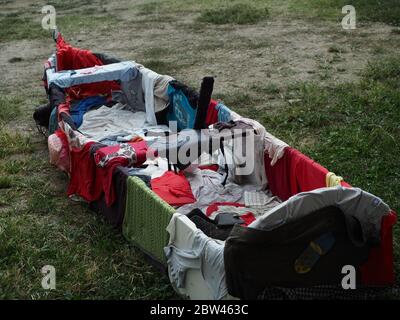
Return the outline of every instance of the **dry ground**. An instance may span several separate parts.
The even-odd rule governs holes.
[[[338,151],[332,149],[328,160],[318,153],[319,131],[309,131],[314,134],[296,134],[270,122],[272,118],[276,120],[294,104],[304,101],[303,85],[318,86],[322,92],[362,81],[368,62],[375,62],[398,54],[400,46],[398,27],[381,22],[361,21],[356,30],[344,31],[338,22],[342,16],[340,7],[331,14],[320,17],[289,1],[255,1],[256,10],[266,5],[269,11],[268,17],[256,23],[244,24],[218,24],[202,22],[199,17],[203,11],[227,3],[223,1],[125,1],[112,2],[89,0],[84,1],[52,1],[57,11],[57,26],[72,45],[137,61],[161,73],[166,73],[198,89],[202,76],[211,75],[216,77],[214,96],[222,99],[232,108],[268,124],[267,130],[283,137],[292,145],[310,153],[327,167],[332,164]],[[140,253],[125,242],[123,238],[82,205],[73,203],[64,196],[68,179],[47,163],[48,155],[44,138],[37,132],[31,116],[35,106],[47,100],[41,82],[44,61],[54,50],[55,46],[49,34],[40,28],[42,1],[7,1],[0,1],[0,84],[1,112],[6,114],[0,123],[0,145],[4,150],[0,154],[0,171],[4,185],[0,189],[0,238],[12,237],[8,244],[0,245],[0,298],[168,298],[175,297],[166,277],[149,267]],[[58,270],[58,289],[51,293],[40,290],[40,270],[43,264],[54,264]],[[371,191],[381,178],[400,179],[388,172],[370,177],[371,190],[364,183],[359,171],[336,166],[347,179]],[[393,200],[398,189],[377,194],[388,201]],[[397,202],[388,204],[399,210]],[[396,144],[392,152],[398,152]]]

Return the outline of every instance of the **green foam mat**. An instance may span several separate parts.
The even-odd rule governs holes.
[[[142,180],[136,177],[128,177],[127,184],[127,190],[126,209],[123,224],[123,234],[126,239],[158,261],[165,265],[166,261],[163,249],[167,244],[169,239],[169,235],[166,228],[175,210],[174,208],[169,205],[155,194]]]

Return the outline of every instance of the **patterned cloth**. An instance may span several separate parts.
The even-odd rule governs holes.
[[[95,154],[95,158],[97,166],[102,167],[106,167],[109,161],[117,157],[127,159],[127,166],[130,166],[136,162],[136,156],[134,148],[128,143],[123,143],[118,145],[107,147],[101,149]]]
[[[124,166],[139,165],[145,161],[148,148],[147,147],[147,143],[144,141],[137,142],[133,142],[117,144],[118,145],[107,146],[99,149],[95,152],[94,156],[97,167],[106,167],[117,159],[124,162]]]
[[[266,210],[270,209],[274,207],[280,203],[280,201],[276,196],[272,196],[272,194],[265,194],[267,193],[261,191],[257,192],[245,191],[244,194],[245,207],[256,207],[265,208]]]

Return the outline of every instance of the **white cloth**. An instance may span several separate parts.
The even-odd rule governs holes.
[[[111,107],[103,106],[98,109],[89,111],[84,114],[82,124],[79,128],[79,131],[83,133],[87,137],[94,140],[99,141],[112,137],[119,136],[126,136],[132,134],[138,129],[143,128],[145,120],[145,112],[137,112],[133,113],[132,111],[124,110],[124,105],[118,103]]]
[[[175,243],[178,219],[180,215],[175,213],[171,219],[167,229],[170,235],[170,239],[169,243],[164,249],[167,260],[169,276],[172,284],[178,288],[185,288],[186,272],[191,269],[199,269],[212,295],[213,299],[223,299],[228,293],[225,277],[224,258],[223,259],[224,246],[224,242],[206,236],[200,229],[196,229],[190,232],[186,237],[191,243],[191,248],[180,247],[178,243]]]
[[[219,154],[220,150],[216,150],[211,153],[211,154],[207,152],[204,152],[200,154],[199,158],[195,160],[190,164],[188,168],[185,169],[186,172],[194,171],[195,170],[200,166],[214,165],[214,164],[218,165]]]
[[[321,188],[309,192],[305,192],[294,195],[286,201],[277,206],[248,226],[256,229],[269,230],[275,229],[281,225],[298,219],[318,210],[328,206],[337,206],[344,214],[347,220],[352,217],[356,219],[361,225],[363,236],[363,241],[372,240],[379,244],[380,236],[381,220],[383,216],[389,213],[390,209],[381,199],[373,195],[358,188],[347,188],[340,186],[335,187]],[[352,242],[357,242],[354,238]]]
[[[147,161],[143,164],[148,166],[147,167],[140,170],[140,174],[145,174],[151,176],[151,180],[162,176],[166,172],[168,171],[168,164],[167,159],[159,157],[158,157],[153,160],[145,160]]]
[[[267,185],[267,179],[265,170],[264,155],[264,142],[263,135],[257,134],[252,136],[254,142],[249,144],[243,141],[242,138],[237,137],[224,142],[224,151],[225,155],[220,157],[221,161],[227,163],[229,172],[228,179],[230,181],[238,184],[242,186],[247,185],[253,185],[259,190],[264,190]],[[243,156],[243,152],[245,152],[245,157]]]
[[[154,85],[156,80],[159,75],[153,71],[149,69],[145,68],[143,68],[139,71],[142,73],[142,86],[144,93],[145,98],[146,116],[146,123],[151,124],[149,125],[154,125],[157,123],[155,114],[154,99]]]
[[[269,157],[271,160],[271,166],[274,166],[277,161],[284,156],[285,148],[289,146],[288,144],[277,138],[268,132],[266,131],[264,138],[265,147],[265,151],[268,153]]]
[[[167,106],[169,102],[168,87],[170,81],[175,79],[170,76],[166,75],[160,75],[156,80],[154,86],[154,102],[155,112],[158,112],[164,110]]]
[[[264,142],[264,149],[268,154],[271,161],[271,166],[275,165],[278,160],[283,157],[285,148],[289,146],[288,144],[281,140],[277,138],[267,131],[266,131],[265,127],[255,120],[241,117],[240,115],[233,111],[231,113],[231,118],[235,121],[240,120],[250,125],[255,129],[257,133],[263,136]]]
[[[169,82],[174,79],[170,76],[166,75],[161,75],[141,65],[134,62],[135,65],[139,70],[142,76],[142,87],[144,94],[146,113],[146,124],[151,125],[156,125],[157,123],[155,113],[157,111],[163,110],[168,102],[168,96],[167,91]]]
[[[270,204],[275,201],[276,202],[281,202],[278,197],[272,195],[270,191],[268,189],[268,192],[261,192],[263,191],[257,192],[245,191],[244,194],[244,198],[245,206],[248,207],[264,207]]]

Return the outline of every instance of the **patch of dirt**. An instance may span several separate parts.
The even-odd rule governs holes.
[[[379,24],[370,24],[353,31],[344,31],[339,24],[329,23],[315,23],[279,17],[257,25],[225,26],[206,25],[201,32],[188,28],[195,20],[197,14],[186,14],[182,17],[177,16],[169,22],[147,22],[147,16],[136,16],[135,7],[145,1],[123,1],[105,5],[107,13],[117,16],[122,22],[111,26],[107,32],[98,33],[95,28],[84,33],[78,32],[68,40],[74,45],[100,52],[107,52],[125,59],[132,59],[139,62],[146,60],[145,51],[151,48],[170,48],[172,53],[159,59],[177,65],[183,62],[185,66],[172,75],[193,84],[198,84],[203,75],[216,75],[216,93],[228,93],[233,89],[246,89],[255,84],[272,82],[284,88],[288,83],[311,80],[325,83],[344,82],[356,80],[359,72],[373,55],[371,49],[375,43],[394,37],[391,27]],[[8,88],[33,83],[38,84],[42,70],[42,63],[54,50],[54,43],[49,35],[49,40],[25,40],[16,42],[0,43],[0,71],[2,75],[2,84]],[[205,44],[204,39],[219,41],[224,46],[201,50]],[[255,44],[265,42],[270,45],[246,48],[245,39]],[[19,56],[24,60],[11,66],[9,60]],[[340,52],[329,52],[332,46],[337,47]],[[142,19],[146,22],[137,23]],[[24,1],[28,4],[34,1]]]
[[[392,40],[397,38],[391,27],[381,24],[371,24],[359,26],[358,30],[344,31],[339,24],[316,22],[296,19],[292,20],[287,17],[272,18],[256,25],[197,25],[196,18],[199,13],[187,13],[170,18],[172,13],[151,15],[137,15],[137,6],[147,2],[125,0],[103,4],[105,12],[118,18],[118,22],[109,25],[100,32],[97,28],[82,30],[78,29],[66,39],[73,45],[99,52],[105,52],[122,58],[145,62],[149,60],[160,60],[172,66],[171,75],[193,86],[198,87],[203,76],[214,75],[216,80],[214,93],[228,95],[233,92],[250,92],[254,86],[261,87],[271,83],[284,90],[288,85],[300,81],[314,81],[327,85],[356,80],[367,62],[375,56],[376,47],[381,47],[390,52],[399,48],[392,45]],[[0,43],[0,68],[1,78],[0,93],[22,96],[25,100],[23,118],[8,124],[8,128],[35,135],[35,139],[43,139],[35,130],[31,116],[34,106],[46,98],[41,81],[43,70],[43,63],[55,49],[55,45],[49,33],[48,39],[12,41]],[[39,23],[42,16],[40,11],[41,5],[34,1],[25,0],[6,2],[3,6],[4,13],[23,12]],[[283,96],[262,100],[262,93],[253,93],[261,97],[257,110],[269,110],[280,106]],[[88,6],[82,6],[82,10],[93,8],[93,3]],[[158,48],[161,53],[152,57],[149,52],[157,53]],[[46,150],[40,148],[39,152],[46,156]]]
[[[359,72],[374,55],[374,48],[382,44],[388,50],[396,50],[395,46],[390,46],[390,41],[397,36],[392,32],[392,28],[381,24],[368,24],[350,32],[342,30],[340,25],[332,23],[317,23],[284,17],[274,18],[256,25],[199,25],[196,21],[197,13],[187,13],[171,17],[171,14],[137,15],[137,6],[147,2],[126,0],[103,4],[105,12],[118,18],[118,22],[108,25],[100,31],[96,28],[90,29],[78,29],[66,39],[73,45],[98,52],[105,52],[122,58],[145,62],[149,60],[160,60],[172,66],[171,75],[195,87],[199,87],[201,78],[206,75],[214,75],[216,79],[214,94],[228,95],[233,92],[250,92],[254,86],[262,87],[271,83],[284,90],[288,85],[298,81],[315,81],[328,85],[338,82],[355,81],[359,76]],[[1,79],[0,92],[4,94],[19,95],[25,99],[23,117],[8,124],[7,128],[27,134],[33,135],[35,144],[44,138],[36,132],[31,116],[34,106],[42,102],[46,98],[41,81],[43,70],[43,63],[56,48],[49,31],[48,39],[25,40],[4,42],[0,43],[0,67]],[[26,0],[9,2],[2,6],[5,13],[22,12],[40,23],[42,15],[40,11],[41,5],[35,1]],[[272,110],[278,112],[283,96],[263,100],[262,93],[251,92],[262,97],[256,110]],[[46,143],[43,139],[43,147],[36,148],[41,157],[47,157]],[[82,10],[93,8],[93,3],[88,6],[82,6]],[[65,184],[65,179],[54,179],[61,184]],[[52,179],[56,176],[46,172]]]
[[[0,43],[0,60],[1,88],[2,91],[8,91],[17,92],[21,90],[21,87],[24,90],[30,87],[34,90],[40,87],[41,82],[40,81],[43,74],[43,63],[51,54],[54,49],[54,42],[51,43],[49,38],[49,42],[34,40],[29,40],[13,41],[4,43]],[[17,56],[23,60],[15,64],[9,61]]]

